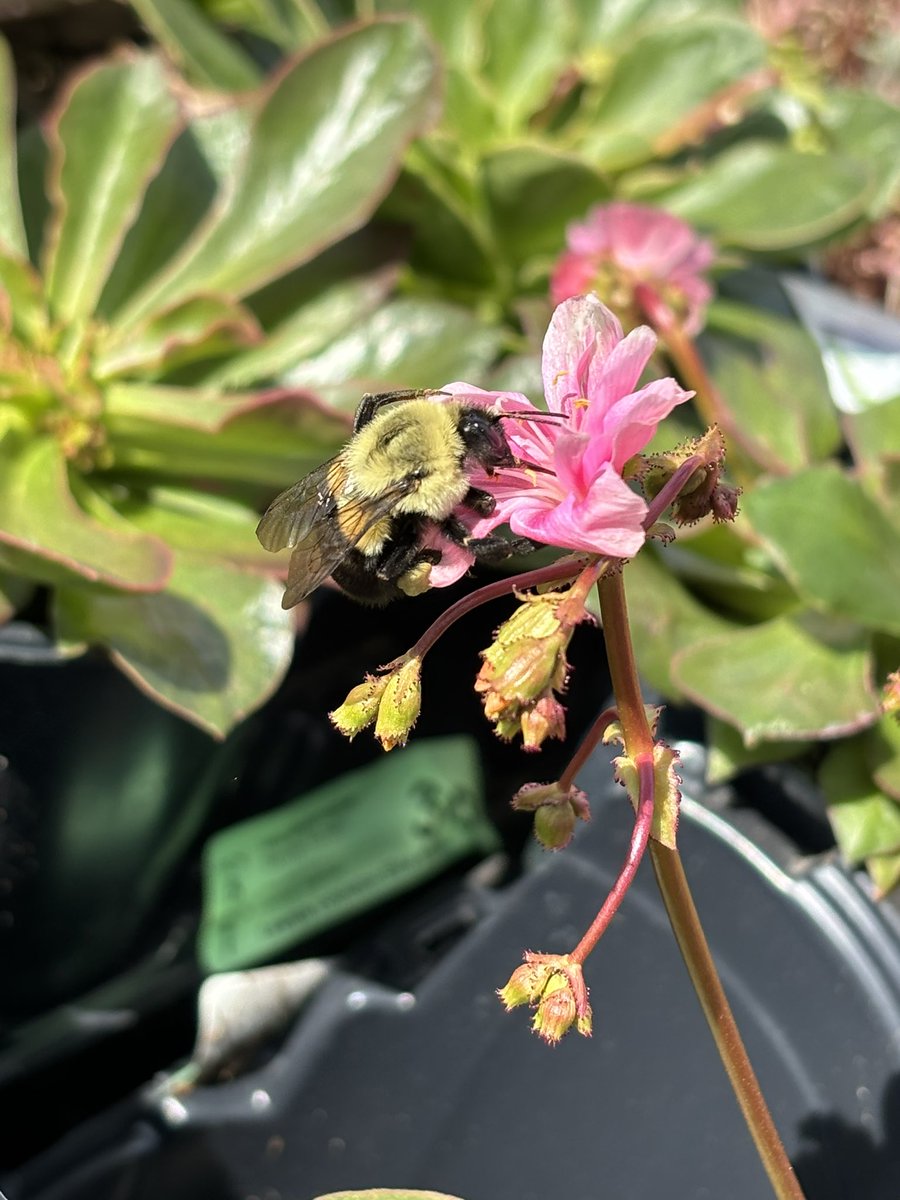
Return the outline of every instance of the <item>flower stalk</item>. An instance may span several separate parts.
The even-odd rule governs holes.
[[[649,839],[650,853],[659,889],[674,934],[721,1059],[777,1200],[803,1200],[803,1193],[766,1104],[720,980],[695,907],[678,851]],[[652,752],[653,737],[641,696],[628,622],[622,574],[609,572],[597,582],[611,676],[627,753],[642,764]],[[577,951],[571,957],[576,961],[584,961]],[[642,798],[646,787],[641,779]]]

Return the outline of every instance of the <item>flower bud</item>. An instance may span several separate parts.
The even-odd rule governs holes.
[[[681,525],[691,524],[710,514],[716,523],[733,520],[736,515],[740,490],[724,483],[721,478],[725,463],[725,445],[723,436],[717,426],[712,426],[700,437],[686,441],[668,453],[646,456],[642,477],[642,485],[647,496],[652,499],[659,493],[678,468],[690,458],[696,457],[701,460],[692,475],[685,482],[671,506],[672,520]]]
[[[507,1011],[526,1003],[536,1010],[531,1024],[533,1030],[550,1044],[557,1044],[572,1026],[583,1036],[591,1036],[592,1028],[591,1010],[588,1001],[588,990],[584,982],[580,963],[571,961],[567,955],[547,955],[528,951],[524,954],[525,963],[516,969],[505,987],[497,992]]]
[[[539,698],[535,704],[523,712],[520,721],[523,738],[523,749],[532,751],[537,750],[547,738],[565,739],[565,710],[562,704],[549,692]]]
[[[553,850],[564,848],[571,839],[577,818],[584,821],[590,820],[590,810],[586,794],[576,787],[562,788],[558,782],[548,784],[528,783],[513,796],[512,807],[519,811],[531,811],[535,813],[534,832],[537,839],[545,848]]]
[[[419,715],[421,704],[421,658],[409,658],[388,676],[378,709],[374,734],[386,751],[405,744],[409,734]]]
[[[571,805],[544,805],[536,809],[533,830],[536,838],[545,849],[556,850],[565,848],[571,840],[575,827],[576,817]]]
[[[376,718],[381,700],[390,678],[386,675],[380,676],[367,675],[365,681],[353,688],[341,706],[329,713],[330,719],[337,729],[351,740],[361,731],[369,726]]]

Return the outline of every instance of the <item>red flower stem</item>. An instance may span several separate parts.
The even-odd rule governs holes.
[[[693,341],[679,325],[670,322],[660,332],[668,353],[684,383],[695,391],[694,404],[702,420],[708,424],[717,424],[735,449],[757,466],[771,473],[783,475],[787,469],[766,446],[740,426],[727,406],[709,375]],[[739,483],[744,484],[752,480],[752,472],[738,461],[732,464],[732,472]]]
[[[685,964],[746,1123],[778,1200],[805,1200],[764,1099],[726,997],[700,923],[678,852],[650,839],[650,851],[659,890]],[[628,624],[622,573],[609,572],[597,582],[608,657],[627,753],[639,761],[652,753],[652,736],[642,701]]]
[[[578,944],[568,957],[577,964],[583,964],[611,922],[634,878],[648,844],[654,813],[654,787],[655,783],[652,756],[640,755],[636,763],[639,779],[639,803],[626,860],[614,884],[597,915]]]
[[[678,852],[651,839],[650,854],[658,885],[676,940],[741,1110],[775,1194],[778,1200],[804,1200],[804,1195],[767,1106],[740,1035],[703,932]]]
[[[461,598],[438,617],[406,654],[401,657],[403,661],[413,657],[421,658],[452,624],[473,609],[492,600],[526,588],[552,582],[562,582],[580,574],[591,561],[589,557],[567,558],[529,572],[506,578],[485,586]],[[393,663],[385,665],[391,668]]]
[[[590,757],[596,747],[600,742],[609,724],[618,719],[618,714],[615,708],[607,708],[596,719],[578,747],[558,781],[560,791],[568,791],[574,783],[575,777]]]

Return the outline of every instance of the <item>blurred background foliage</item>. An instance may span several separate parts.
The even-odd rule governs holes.
[[[0,57],[0,321],[0,614],[38,613],[70,654],[98,645],[155,699],[211,733],[222,736],[273,691],[289,665],[295,636],[272,566],[252,535],[264,501],[339,448],[362,391],[467,381],[539,395],[539,344],[550,313],[547,282],[571,221],[612,198],[663,207],[693,224],[716,244],[715,293],[698,351],[740,437],[732,458],[744,492],[741,518],[729,529],[697,526],[662,554],[649,547],[627,570],[640,664],[648,681],[670,700],[694,702],[707,714],[712,778],[721,781],[746,765],[802,756],[817,769],[838,839],[851,861],[866,861],[881,891],[900,881],[900,733],[879,705],[879,686],[900,660],[900,336],[830,292],[831,327],[800,306],[789,278],[830,278],[895,312],[900,308],[900,84],[900,29],[890,4],[714,0],[357,0],[138,0],[114,17],[113,48],[71,72],[18,39],[19,119],[13,57]],[[661,432],[660,447],[697,428],[681,416]]]

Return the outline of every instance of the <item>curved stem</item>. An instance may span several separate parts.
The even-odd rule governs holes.
[[[767,1106],[740,1035],[704,935],[678,852],[651,840],[650,853],[658,885],[676,940],[746,1123],[778,1200],[804,1200],[803,1193]]]
[[[403,657],[422,657],[449,627],[468,612],[483,604],[521,589],[554,582],[562,582],[580,574],[590,561],[590,555],[577,558],[569,557],[535,570],[506,578],[485,586],[461,598],[441,614]]]
[[[560,790],[567,791],[573,786],[575,777],[591,756],[594,750],[602,739],[607,727],[614,721],[618,719],[618,714],[615,708],[607,708],[597,717],[579,745],[558,781]]]
[[[578,944],[569,956],[572,961],[582,964],[594,948],[612,920],[633,880],[648,845],[654,812],[654,773],[652,756],[642,755],[637,762],[639,781],[639,799],[637,813],[625,862],[613,886],[597,915]]]
[[[678,853],[651,839],[650,850],[659,889],[675,936],[723,1064],[749,1130],[778,1200],[803,1200],[803,1195],[755,1076],[708,947]],[[597,581],[609,662],[627,754],[639,760],[652,751],[652,736],[641,697],[627,617],[622,573],[608,573]]]

